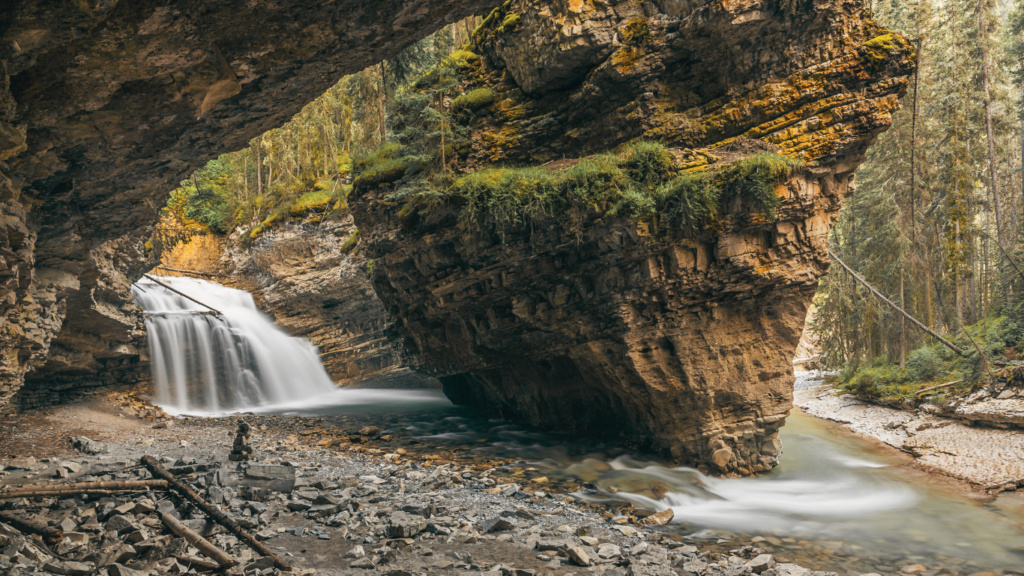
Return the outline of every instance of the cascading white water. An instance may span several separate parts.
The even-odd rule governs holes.
[[[146,279],[141,280],[132,287],[133,297],[147,314],[146,323],[158,404],[171,413],[218,414],[301,401],[332,392],[336,387],[321,364],[316,348],[307,340],[290,336],[277,328],[267,316],[258,311],[250,293],[202,280],[176,277],[158,277],[160,281],[219,311],[220,315],[211,314],[210,310]]]

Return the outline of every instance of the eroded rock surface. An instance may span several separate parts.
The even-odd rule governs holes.
[[[2,216],[3,331],[0,346],[0,410],[5,410],[29,371],[46,363],[49,375],[92,374],[113,357],[120,363],[139,359],[130,349],[140,317],[124,307],[132,302],[126,288],[141,273],[146,255],[142,244],[175,182],[216,155],[243,147],[252,137],[280,125],[343,76],[379,62],[449,22],[491,8],[494,0],[432,0],[232,2],[199,1],[185,5],[154,1],[57,4],[36,0],[16,0],[0,4],[0,197]]]
[[[490,405],[541,426],[622,436],[691,463],[705,463],[721,473],[764,471],[776,464],[782,446],[776,435],[792,404],[792,360],[817,281],[828,269],[826,236],[870,144],[890,123],[915,62],[910,42],[873,24],[857,2],[768,3],[515,0],[495,13],[476,38],[483,56],[471,72],[478,83],[492,89],[496,97],[475,122],[467,165],[536,164],[603,151],[634,138],[658,139],[673,146],[686,169],[717,163],[755,139],[809,166],[776,190],[784,198],[776,222],[762,223],[738,202],[728,206],[718,231],[688,238],[648,223],[591,212],[575,227],[552,221],[503,235],[493,229],[471,232],[457,225],[456,210],[433,210],[399,218],[401,204],[388,200],[391,185],[358,187],[350,201],[369,256],[375,259],[375,287],[387,307],[399,318],[406,346],[421,369],[439,377],[455,403]]]

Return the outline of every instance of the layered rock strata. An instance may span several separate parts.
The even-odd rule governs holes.
[[[54,369],[47,374],[97,373],[105,359],[125,353],[124,345],[139,347],[134,335],[140,317],[124,310],[132,302],[126,288],[145,269],[132,263],[146,256],[142,245],[175,183],[214,156],[243,147],[252,138],[283,123],[340,78],[392,56],[445,24],[492,7],[494,0],[401,0],[363,1],[287,0],[274,3],[200,0],[186,4],[151,1],[56,4],[39,0],[16,0],[0,3],[0,165],[1,258],[0,411],[4,411],[30,371],[45,364]]]
[[[350,202],[369,257],[375,258],[374,286],[387,307],[399,320],[406,347],[420,368],[439,377],[453,402],[494,406],[504,414],[547,427],[625,437],[682,461],[706,464],[722,474],[765,471],[777,463],[781,445],[776,434],[792,405],[792,360],[819,277],[828,270],[826,237],[868,146],[889,124],[914,67],[915,54],[907,39],[877,27],[858,2],[728,2],[513,0],[494,12],[476,34],[478,58],[470,63],[472,83],[491,89],[495,97],[472,124],[472,145],[461,162],[475,168],[496,164],[537,164],[599,152],[635,138],[657,139],[675,147],[681,170],[713,168],[765,146],[806,162],[806,168],[775,189],[783,199],[774,221],[762,222],[740,200],[725,206],[718,229],[689,237],[657,225],[658,219],[638,221],[591,210],[577,228],[548,220],[502,235],[492,228],[474,231],[458,225],[457,206],[399,215],[400,203],[388,199],[396,185],[358,186]]]

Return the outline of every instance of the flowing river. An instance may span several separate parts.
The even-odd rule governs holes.
[[[795,410],[780,433],[785,447],[779,467],[755,478],[723,479],[706,476],[691,468],[668,466],[653,457],[633,454],[622,446],[532,430],[525,426],[497,419],[483,410],[453,406],[439,390],[339,389],[324,384],[313,346],[283,334],[255,309],[248,294],[200,281],[173,278],[173,286],[192,290],[225,309],[222,318],[199,313],[196,305],[152,284],[142,284],[135,297],[147,308],[152,353],[158,387],[158,402],[172,410],[224,414],[232,408],[261,413],[323,418],[327,423],[345,427],[373,425],[400,436],[477,453],[483,458],[516,458],[552,479],[580,483],[576,496],[596,503],[631,503],[650,510],[674,509],[675,521],[659,530],[682,535],[703,546],[727,551],[753,539],[781,560],[855,576],[866,573],[895,574],[908,565],[923,564],[923,576],[933,576],[939,567],[951,573],[1018,570],[1024,565],[1024,499],[1017,492],[990,498],[907,466],[912,458]]]

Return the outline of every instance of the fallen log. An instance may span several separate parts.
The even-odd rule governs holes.
[[[202,553],[215,561],[220,567],[225,569],[230,568],[240,563],[230,555],[221,550],[197,533],[188,528],[173,516],[167,513],[161,513],[161,521],[176,535],[183,538]]]
[[[189,270],[172,268],[164,266],[157,266],[156,269],[159,269],[179,273],[189,274],[199,276],[212,277],[216,277],[219,275],[215,274]]]
[[[172,474],[162,467],[156,459],[146,454],[141,460],[154,476],[165,480],[169,483],[169,487],[176,491],[191,502],[205,514],[222,526],[261,555],[270,558],[278,569],[290,572],[294,569],[256,539],[231,518],[206,501],[186,485],[181,482]]]
[[[52,490],[48,491],[44,490],[37,491],[10,493],[0,493],[0,500],[8,500],[20,498],[47,497],[88,494],[92,495],[137,494],[144,494],[149,491],[133,489],[125,490],[93,489],[79,489],[77,490]]]
[[[1,521],[22,532],[38,535],[44,539],[47,543],[54,544],[60,543],[63,538],[63,530],[59,528],[50,527],[45,524],[21,515],[14,514],[6,511],[0,511],[0,521]]]
[[[852,278],[865,287],[875,296],[894,309],[920,329],[934,338],[958,355],[965,358],[967,357],[967,353],[947,340],[937,333],[926,326],[883,295],[834,254],[830,249],[828,254],[834,261],[841,265]]]
[[[212,311],[219,316],[223,314],[220,311],[166,284],[147,274],[143,274],[144,277],[164,288],[173,292]]]
[[[40,484],[16,486],[0,490],[0,495],[14,494],[22,492],[43,491],[63,491],[99,489],[110,490],[133,490],[151,488],[167,488],[168,484],[166,480],[143,480],[139,481],[103,481],[60,484]]]
[[[915,393],[915,396],[920,396],[925,393],[931,391],[955,385],[961,382],[960,380],[950,382],[925,388],[920,390]]]

